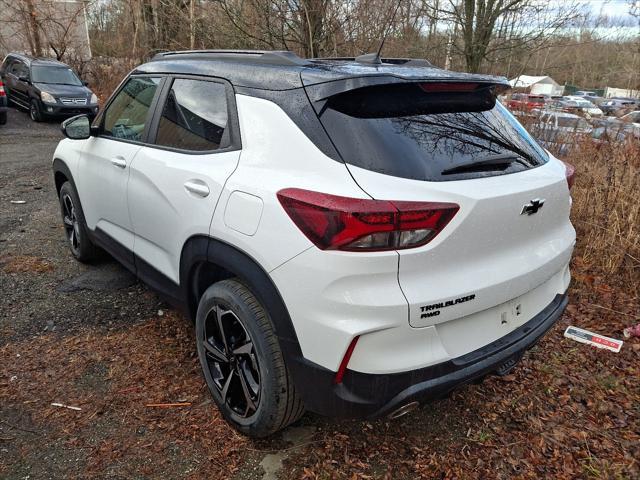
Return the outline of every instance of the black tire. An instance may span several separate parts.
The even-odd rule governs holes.
[[[7,122],[7,113],[6,111],[4,112],[0,112],[0,125],[5,125]]]
[[[92,242],[89,235],[81,205],[79,199],[75,190],[71,183],[67,181],[62,185],[59,195],[59,200],[63,224],[67,241],[72,255],[78,260],[84,263],[88,262],[96,258],[98,254],[98,249]]]
[[[214,284],[207,289],[200,300],[196,318],[196,333],[198,354],[207,385],[224,418],[241,433],[256,438],[266,437],[294,422],[304,414],[304,405],[295,390],[291,376],[286,367],[281,349],[268,314],[245,284],[236,279],[229,279]],[[224,339],[220,332],[221,322]]]
[[[30,105],[29,114],[31,119],[35,122],[39,122],[43,121],[43,115],[42,115],[38,101],[34,99],[32,99]]]

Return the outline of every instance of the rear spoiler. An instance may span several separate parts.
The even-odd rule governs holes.
[[[312,103],[324,100],[336,95],[361,88],[367,87],[396,84],[418,83],[425,84],[431,83],[442,84],[450,84],[473,83],[488,87],[496,87],[495,91],[500,94],[510,89],[510,85],[505,77],[448,72],[437,69],[426,68],[406,69],[418,74],[412,75],[399,74],[397,67],[395,72],[382,75],[370,75],[358,76],[320,83],[315,83],[303,71],[301,75],[304,87]],[[432,75],[425,75],[428,71]]]
[[[383,76],[377,77],[367,76],[334,81],[304,87],[317,115],[321,116],[326,108],[331,108],[351,116],[373,118],[392,116],[409,116],[413,115],[462,112],[480,112],[494,108],[497,96],[511,88],[507,81],[498,77],[488,78],[484,76],[465,76],[464,80],[449,78],[404,78],[393,76]]]

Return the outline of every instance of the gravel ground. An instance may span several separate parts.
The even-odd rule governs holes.
[[[190,323],[175,312],[115,261],[107,257],[91,265],[82,265],[70,256],[64,237],[51,169],[52,154],[62,136],[58,122],[33,123],[25,112],[10,109],[8,123],[0,129],[0,321],[0,479],[117,478],[201,478],[202,458],[220,455],[219,465],[206,468],[210,472],[219,472],[219,478],[276,478],[291,447],[312,435],[320,419],[310,417],[268,442],[250,442],[225,425],[213,406],[200,375]],[[193,441],[187,446],[178,446],[191,431],[202,427],[187,424],[182,416],[174,424],[185,429],[167,433],[164,421],[176,412],[146,408],[146,403],[186,400],[198,407],[190,410],[191,417],[213,429],[209,436],[223,443],[216,444]],[[51,403],[81,405],[81,413],[61,407],[51,407]],[[152,370],[158,363],[174,361],[164,369]],[[127,424],[130,417],[136,417],[136,426]],[[155,365],[148,365],[149,357],[156,358]],[[175,387],[175,397],[166,394]],[[119,338],[117,346],[108,340]]]
[[[618,355],[565,340],[562,332],[569,323],[618,337],[629,318],[637,318],[640,302],[621,287],[600,284],[590,276],[576,274],[578,299],[539,345],[529,351],[513,374],[459,389],[450,398],[429,404],[394,422],[331,421],[307,413],[297,424],[268,440],[252,441],[240,436],[226,425],[211,402],[200,373],[191,325],[116,263],[108,258],[87,267],[73,260],[65,244],[50,166],[52,154],[61,136],[57,123],[33,124],[24,112],[10,111],[9,122],[0,131],[0,479],[162,479],[185,478],[284,479],[383,478],[388,479],[451,478],[640,478],[640,397],[639,378],[640,341],[629,340]],[[157,408],[154,404],[181,402],[181,407]],[[595,303],[615,306],[615,310],[592,308]]]
[[[123,268],[113,260],[107,258],[94,265],[86,266],[74,261],[66,247],[50,164],[56,146],[62,135],[57,123],[34,124],[24,112],[10,110],[9,122],[0,131],[0,205],[0,250],[5,268],[1,274],[2,290],[0,301],[2,313],[0,327],[5,338],[16,339],[23,338],[47,331],[72,331],[80,326],[94,325],[98,326],[129,325],[134,320],[147,317],[157,309],[158,301]],[[16,258],[22,262],[33,263],[33,268],[44,270],[35,278],[27,272],[8,274],[6,270],[12,270],[10,262],[16,263]]]

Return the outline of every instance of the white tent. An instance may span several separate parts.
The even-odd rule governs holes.
[[[532,94],[562,95],[565,88],[548,76],[537,76],[521,75],[509,81],[510,85],[515,89],[523,89]]]

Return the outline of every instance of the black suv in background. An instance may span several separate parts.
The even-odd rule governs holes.
[[[66,117],[81,114],[86,114],[93,118],[98,111],[98,101],[97,97],[67,64],[51,59],[35,58],[10,52],[5,58],[0,67],[0,78],[3,82],[8,99],[11,103],[29,110],[32,121],[41,121],[47,117]]]

